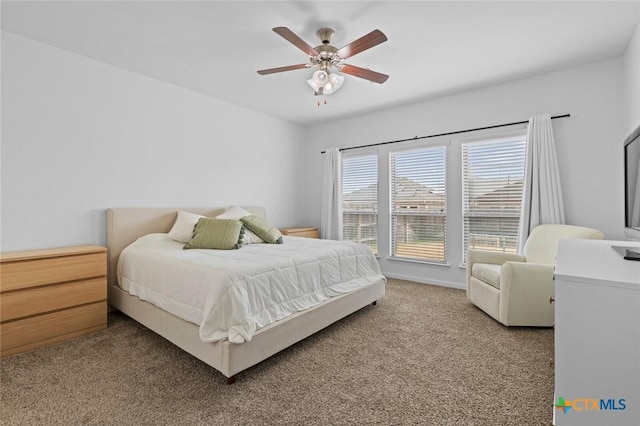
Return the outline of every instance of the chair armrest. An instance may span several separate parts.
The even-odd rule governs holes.
[[[526,257],[521,255],[495,252],[480,250],[469,249],[467,252],[466,270],[467,298],[471,300],[470,288],[469,286],[473,265],[476,263],[484,263],[501,265],[508,261],[521,262],[526,262]]]
[[[549,289],[553,292],[553,277],[555,267],[552,265],[533,263],[510,262],[506,262],[501,269],[501,284],[506,283],[513,286],[528,286]]]
[[[550,300],[554,293],[554,266],[545,264],[512,262],[505,262],[501,268],[500,293],[500,316],[504,323],[510,325],[552,326],[554,322],[553,307]]]
[[[469,249],[467,253],[467,266],[468,270],[474,263],[480,263],[497,264],[501,265],[508,261],[519,262],[526,262],[526,257],[521,255],[516,254],[495,252],[480,250]]]
[[[518,261],[510,261],[510,266],[519,272],[523,272],[525,273],[537,271],[541,272],[544,271],[551,271],[552,275],[555,268],[555,266],[550,264],[545,264],[530,262],[523,263]]]

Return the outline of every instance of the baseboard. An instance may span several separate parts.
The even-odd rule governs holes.
[[[423,277],[419,277],[399,274],[391,273],[384,273],[384,277],[403,280],[416,282],[424,284],[433,285],[464,290],[467,286],[463,283],[460,283],[444,281],[430,279],[426,279]]]

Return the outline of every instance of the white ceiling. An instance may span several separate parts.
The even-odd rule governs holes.
[[[6,1],[2,0],[2,29],[235,104],[303,125],[310,125],[572,66],[621,55],[640,20],[640,0],[624,2],[527,2],[387,1],[383,2],[281,1],[272,2],[226,1],[70,1]],[[306,55],[271,30],[275,26],[286,26],[312,46],[319,44],[315,31],[327,26],[336,31],[332,44],[339,48],[377,28],[387,35],[389,41],[348,59],[347,63],[389,74],[389,80],[381,86],[348,75],[340,91],[326,97],[327,104],[318,107],[311,88],[305,82],[313,71],[307,69],[263,76],[257,75],[256,70],[307,62]]]

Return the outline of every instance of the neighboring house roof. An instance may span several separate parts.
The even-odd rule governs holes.
[[[496,189],[474,198],[472,198],[472,202],[476,207],[480,207],[484,206],[489,207],[498,205],[508,205],[510,204],[519,206],[521,202],[523,186],[523,181],[519,180]]]
[[[432,208],[435,206],[442,206],[445,201],[445,196],[435,192],[428,186],[407,178],[400,177],[396,179],[396,203],[401,206],[407,208],[418,208],[422,206],[428,206]],[[357,206],[362,207],[368,203],[373,204],[377,198],[377,184],[375,183],[354,191],[343,195],[343,204],[345,208]]]
[[[425,201],[442,200],[444,194],[435,193],[433,189],[425,185],[410,179],[402,177],[396,177],[396,197],[399,201],[403,199],[410,199],[416,201]]]
[[[412,206],[416,207],[441,205],[445,202],[445,198],[444,194],[435,192],[428,186],[411,179],[402,177],[396,178],[396,201],[399,205],[407,207]],[[498,205],[505,205],[520,206],[523,183],[521,179],[485,193],[472,199],[472,204],[477,208],[494,208]],[[344,206],[347,208],[356,204],[361,207],[369,203],[373,205],[376,201],[378,188],[376,182],[365,187],[349,193],[343,194]]]
[[[358,190],[343,194],[343,198],[344,202],[354,202],[373,201],[377,200],[377,183],[374,183]]]

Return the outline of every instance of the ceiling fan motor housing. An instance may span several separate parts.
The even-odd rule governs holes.
[[[313,62],[321,65],[321,68],[326,68],[330,66],[333,59],[338,59],[334,58],[334,54],[338,49],[330,45],[331,39],[334,34],[334,30],[327,28],[320,28],[316,33],[322,43],[321,45],[315,47],[314,50],[316,50],[318,54],[312,61]]]
[[[334,30],[333,30],[329,28],[320,28],[316,33],[323,45],[329,45],[331,41],[331,39],[334,34]]]

